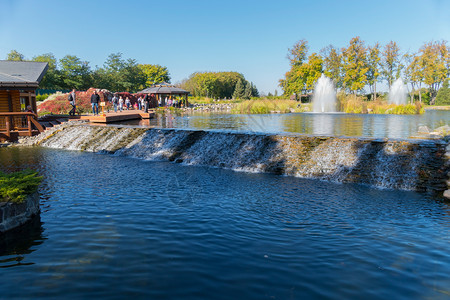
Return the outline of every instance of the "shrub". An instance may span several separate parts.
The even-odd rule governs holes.
[[[449,80],[446,80],[443,85],[439,90],[437,94],[436,99],[435,105],[450,105],[450,95]]]
[[[36,100],[37,102],[41,102],[48,98],[49,96],[49,94],[43,94],[39,95],[36,95]]]
[[[0,171],[0,201],[10,201],[16,203],[21,203],[25,200],[27,195],[34,193],[37,189],[38,185],[42,182],[42,177],[37,176],[37,172],[30,170],[23,171],[7,174]]]

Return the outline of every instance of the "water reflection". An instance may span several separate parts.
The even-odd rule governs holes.
[[[441,111],[431,110],[422,115],[386,115],[364,114],[326,113],[325,114],[311,113],[274,114],[256,115],[210,113],[196,113],[181,115],[168,114],[162,115],[157,115],[154,119],[129,121],[120,124],[145,127],[199,129],[214,130],[226,130],[269,133],[295,133],[320,135],[353,136],[384,138],[409,138],[417,133],[419,126],[424,125],[430,128],[436,128],[450,122],[450,111]]]
[[[31,253],[35,251],[39,245],[41,245],[45,239],[43,235],[44,230],[41,223],[40,215],[37,215],[24,225],[0,235],[0,268],[7,268],[24,265],[31,265],[35,263],[24,258],[29,258]]]

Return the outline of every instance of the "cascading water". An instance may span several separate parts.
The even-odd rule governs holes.
[[[323,73],[318,80],[315,88],[312,102],[313,104],[313,112],[317,112],[321,113],[328,112],[337,112],[336,103],[336,95],[334,85],[331,79],[327,78]]]
[[[403,105],[407,104],[407,92],[406,87],[403,82],[401,78],[398,78],[392,85],[390,89],[388,97],[388,101],[390,104]]]
[[[441,175],[448,172],[445,168],[444,156],[446,144],[442,141],[408,141],[376,140],[341,137],[319,136],[293,136],[204,131],[164,129],[127,128],[82,125],[64,125],[52,131],[51,130],[31,139],[31,144],[54,148],[102,152],[148,160],[166,160],[191,165],[200,165],[218,167],[251,172],[268,172],[306,178],[317,178],[337,182],[351,182],[368,184],[373,186],[409,190],[442,190],[446,187],[445,180]]]

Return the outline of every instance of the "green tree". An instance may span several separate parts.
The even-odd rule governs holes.
[[[166,82],[170,83],[171,78],[169,72],[167,68],[159,65],[145,64],[140,64],[139,66],[145,75],[146,77],[146,82],[145,84],[147,87],[157,83]]]
[[[244,85],[241,79],[239,79],[236,84],[235,89],[233,94],[233,98],[236,99],[240,99],[244,97]]]
[[[362,90],[367,83],[367,73],[369,69],[367,66],[367,59],[366,54],[367,50],[365,46],[363,41],[358,37],[354,37],[350,42],[348,48],[343,49],[343,71],[344,75],[343,82],[343,86],[350,91],[355,93]]]
[[[183,80],[179,86],[184,89],[190,91],[193,96],[200,97],[225,98],[231,98],[235,90],[235,87],[238,81],[247,82],[242,74],[235,72],[197,72],[190,75],[188,79]]]
[[[74,88],[78,90],[86,90],[91,86],[92,82],[91,72],[89,64],[87,61],[81,61],[77,56],[71,55],[67,55],[58,61],[61,67],[62,83],[63,84],[62,88],[66,88],[69,89]]]
[[[321,50],[321,54],[323,58],[323,71],[326,76],[334,81],[336,89],[341,88],[343,83],[342,82],[342,56],[338,50],[334,46],[330,45]]]
[[[135,59],[122,59],[122,53],[111,53],[105,61],[103,68],[98,68],[95,73],[99,78],[95,81],[102,83],[104,88],[117,92],[121,91],[134,92],[144,87],[147,79],[147,77]]]
[[[252,87],[251,83],[247,81],[245,85],[244,94],[243,98],[246,99],[250,99],[252,96]]]
[[[7,60],[12,61],[23,61],[25,60],[24,55],[15,50],[11,50],[9,54],[8,52],[7,59]]]
[[[425,84],[428,85],[431,98],[430,104],[434,104],[436,98],[437,92],[442,84],[449,75],[449,69],[448,65],[450,53],[450,50],[445,41],[439,42],[429,42],[422,46],[419,50],[420,55],[421,63],[423,67],[423,79]]]
[[[298,66],[302,65],[305,61],[307,57],[308,49],[308,43],[306,40],[302,39],[295,43],[292,48],[289,48],[287,58],[289,59],[291,67],[292,66]]]
[[[447,79],[439,90],[437,94],[435,104],[438,105],[450,105],[450,96],[449,79]]]
[[[61,75],[58,69],[57,68],[57,60],[53,54],[51,53],[47,53],[33,57],[32,61],[39,62],[44,62],[48,63],[48,69],[45,75],[40,84],[41,89],[42,88],[51,89],[56,89],[60,88],[61,84]]]
[[[368,48],[367,63],[368,70],[366,75],[367,77],[367,81],[371,91],[372,95],[372,100],[376,100],[376,86],[381,70],[380,44],[378,42],[373,46],[369,46]]]
[[[396,43],[397,42],[392,41],[386,45],[384,49],[383,56],[383,61],[382,65],[384,78],[387,80],[389,88],[390,88],[393,82],[400,77],[400,75],[402,68],[400,50]]]
[[[253,97],[260,97],[260,96],[259,92],[256,86],[251,82],[252,96]]]
[[[423,81],[423,68],[422,64],[421,59],[417,54],[405,54],[406,67],[405,72],[405,79],[411,86],[411,90],[410,95],[413,97],[416,89],[418,90],[419,96],[419,102],[422,103],[421,85]],[[412,97],[410,102],[414,102]]]
[[[291,64],[291,69],[285,74],[285,78],[279,81],[279,85],[283,90],[284,95],[302,94],[313,90],[315,83],[320,76],[323,70],[322,66],[323,64],[323,60],[320,55],[313,53],[308,57],[308,61],[305,61],[308,49],[306,41],[302,40],[296,43],[292,49],[289,49],[288,57]]]

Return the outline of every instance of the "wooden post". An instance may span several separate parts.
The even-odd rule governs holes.
[[[12,137],[10,135],[11,124],[10,126],[10,116],[6,116],[5,118],[6,130],[6,134],[8,137],[8,138]]]
[[[31,120],[31,116],[29,115],[27,115],[28,131],[28,135],[31,136],[32,136],[32,129]]]

